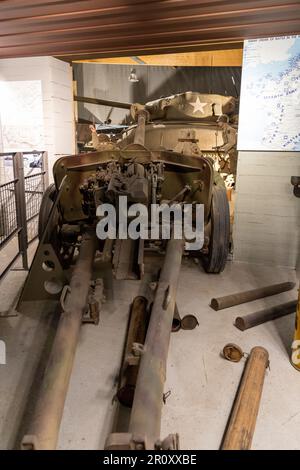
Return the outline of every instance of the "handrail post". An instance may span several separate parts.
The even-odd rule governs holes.
[[[22,257],[22,261],[23,269],[28,270],[28,257],[27,253],[28,243],[27,224],[26,215],[26,206],[25,191],[23,154],[20,152],[16,152],[18,153],[13,154],[13,163],[14,179],[17,180],[15,184],[15,191],[16,213],[17,225],[19,230],[18,235],[18,241],[19,251]]]
[[[41,169],[44,174],[43,175],[43,189],[45,192],[46,188],[49,186],[49,182],[48,163],[48,153],[47,151],[43,151],[41,157],[42,165]]]

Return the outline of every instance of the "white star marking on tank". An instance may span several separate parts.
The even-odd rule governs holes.
[[[189,104],[194,107],[193,113],[195,113],[199,111],[203,114],[204,114],[204,110],[202,109],[209,103],[201,103],[201,102],[198,96],[196,100],[194,103],[190,102]]]

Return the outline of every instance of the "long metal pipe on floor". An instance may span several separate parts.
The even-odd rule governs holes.
[[[92,269],[96,248],[96,236],[94,232],[84,234],[82,240],[78,257],[70,282],[70,293],[66,301],[66,306],[61,316],[52,348],[34,413],[27,434],[23,437],[21,448],[25,450],[52,450],[56,448],[62,415],[70,378],[83,315],[86,309],[92,273]]]
[[[235,320],[235,326],[239,329],[243,331],[261,324],[281,317],[292,313],[296,312],[297,304],[297,300],[288,302],[278,305],[274,306],[246,315],[242,317],[237,317]]]
[[[269,355],[267,350],[262,347],[254,347],[251,351],[247,361],[239,388],[230,417],[222,445],[222,450],[250,450],[252,441],[254,433],[262,392],[265,375],[269,362]]]
[[[212,298],[210,306],[216,311],[231,307],[262,298],[291,290],[295,287],[295,282],[285,282],[260,288],[233,294],[217,298]]]
[[[152,311],[140,364],[129,426],[129,433],[131,433],[134,441],[144,438],[145,449],[154,449],[156,443],[160,440],[161,418],[161,414],[163,403],[164,384],[166,376],[166,365],[175,306],[176,294],[184,245],[184,241],[171,238],[168,243],[166,254],[157,289],[153,305]]]

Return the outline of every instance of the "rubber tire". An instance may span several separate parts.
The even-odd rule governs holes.
[[[53,206],[57,191],[54,183],[51,183],[46,189],[43,195],[42,199],[39,213],[38,226],[38,234],[39,240],[41,240],[48,221],[51,210]],[[57,213],[57,218],[55,214],[54,216],[52,226],[49,231],[49,236],[47,236],[45,242],[48,242],[58,222],[58,211]]]
[[[209,253],[202,258],[204,268],[207,273],[213,273],[217,274],[222,272],[225,267],[229,251],[230,233],[230,216],[229,205],[227,197],[226,189],[218,185],[214,185],[212,195],[211,218],[211,233],[209,247]]]

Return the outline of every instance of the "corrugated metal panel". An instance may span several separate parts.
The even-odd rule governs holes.
[[[0,2],[0,58],[40,55],[52,55],[69,57],[70,59],[92,57],[103,57],[123,55],[133,55],[198,49],[206,45],[236,43],[246,38],[298,33],[300,29],[300,0],[288,1],[265,0],[247,1],[208,0],[204,1],[184,0],[153,0],[149,1],[135,0],[84,0],[78,1],[42,0],[38,2],[26,0],[5,0]]]

